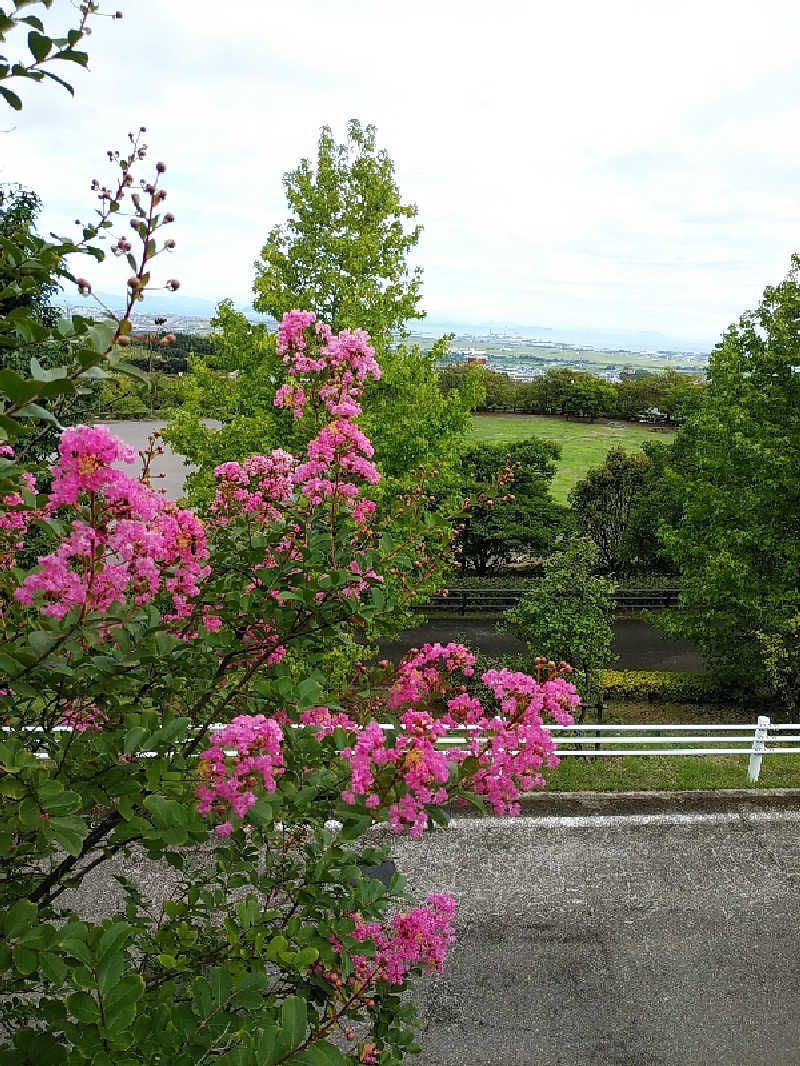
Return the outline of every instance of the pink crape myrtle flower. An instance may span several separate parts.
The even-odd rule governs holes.
[[[108,722],[108,715],[93,703],[82,703],[71,699],[66,705],[59,724],[71,728],[77,733],[96,732],[102,729]]]
[[[441,973],[448,948],[455,940],[453,921],[456,900],[446,894],[432,893],[426,897],[427,906],[413,908],[395,915],[387,922],[365,922],[358,914],[354,915],[355,929],[348,935],[361,943],[370,942],[374,947],[374,957],[352,954],[354,973],[351,980],[366,987],[380,981],[395,986],[402,985],[411,969],[421,966],[428,972],[437,971]],[[341,950],[340,946],[334,941],[334,950]]]
[[[39,558],[39,570],[27,576],[13,594],[22,605],[33,606],[35,593],[44,594],[43,614],[60,619],[72,609],[104,611],[114,602],[149,603],[163,586],[171,595],[178,617],[191,613],[190,600],[199,594],[201,582],[210,574],[205,530],[199,518],[110,464],[117,461],[132,462],[136,454],[102,427],[75,426],[64,431],[59,444],[59,458],[53,468],[53,486],[44,511],[47,516],[61,507],[87,504],[88,518],[76,517],[55,551]]]
[[[217,835],[229,835],[232,830],[231,816],[242,820],[256,801],[255,788],[263,788],[268,794],[276,790],[276,777],[284,770],[281,746],[283,735],[277,720],[260,715],[242,715],[233,719],[227,727],[214,733],[209,749],[201,753],[198,771],[206,783],[196,788],[197,808],[202,815],[212,814],[225,819],[216,829]]]

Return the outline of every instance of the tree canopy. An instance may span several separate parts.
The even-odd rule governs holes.
[[[747,678],[765,678],[763,640],[784,640],[800,607],[800,420],[800,260],[794,256],[788,277],[779,285],[766,288],[761,304],[730,327],[712,354],[702,404],[678,432],[670,453],[668,474],[680,495],[681,507],[677,517],[664,523],[664,541],[682,573],[681,611],[671,619],[670,629],[696,640],[709,661]],[[796,672],[799,657],[793,652]]]
[[[506,628],[527,643],[531,655],[570,663],[576,671],[576,686],[585,698],[598,696],[598,671],[610,664],[613,633],[611,626],[614,608],[613,582],[595,574],[598,555],[596,546],[588,538],[576,537],[565,542],[562,549],[545,559],[543,576],[532,580],[520,602],[504,614]]]
[[[481,444],[466,450],[461,461],[461,488],[471,506],[464,519],[459,539],[463,569],[482,575],[509,563],[515,555],[543,555],[551,550],[556,537],[565,527],[568,517],[566,509],[555,503],[549,495],[549,484],[555,472],[555,462],[561,455],[560,446],[552,441],[532,437],[515,443]],[[513,474],[513,482],[497,487],[506,469]]]
[[[254,307],[278,319],[293,307],[312,310],[336,331],[346,327],[366,329],[379,353],[408,320],[421,318],[421,268],[410,268],[406,259],[419,240],[421,225],[413,224],[418,208],[402,201],[394,176],[394,164],[385,150],[376,147],[376,127],[350,120],[345,143],[337,144],[329,127],[323,127],[319,138],[316,163],[304,158],[296,168],[283,176],[289,211],[287,221],[272,227],[256,265]]]
[[[607,453],[604,463],[599,467],[588,471],[583,479],[576,484],[569,494],[569,501],[582,530],[597,546],[600,566],[607,571],[618,572],[633,563],[629,532],[632,516],[644,490],[646,475],[650,465],[650,459],[643,453],[627,452],[621,447],[614,447]]]

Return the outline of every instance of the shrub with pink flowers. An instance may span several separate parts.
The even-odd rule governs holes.
[[[388,888],[358,871],[386,854],[365,836],[376,823],[415,837],[447,822],[446,805],[475,804],[499,816],[518,812],[520,793],[543,784],[543,773],[557,762],[546,722],[567,723],[579,699],[563,670],[541,661],[536,678],[500,669],[484,673],[484,695],[475,695],[472,654],[458,643],[427,645],[393,669],[356,662],[346,683],[328,681],[323,670],[331,648],[348,647],[355,662],[357,634],[412,599],[434,554],[450,551],[450,529],[426,511],[424,482],[385,524],[377,521],[367,492],[378,476],[369,442],[357,426],[363,383],[380,372],[363,331],[332,332],[309,312],[293,311],[281,323],[278,343],[293,381],[275,396],[315,428],[303,455],[281,451],[218,466],[215,498],[204,516],[180,509],[150,486],[148,452],[139,478],[125,470],[138,458],[103,428],[79,426],[64,431],[49,493],[37,496],[31,479],[5,499],[0,529],[8,560],[31,522],[52,540],[30,572],[10,569],[12,586],[3,605],[0,765],[0,1004],[0,1063],[192,1063],[271,1064],[399,1063],[413,1044],[413,1011],[392,994],[418,975],[441,969],[453,933],[454,903],[441,894],[409,907],[398,876]],[[81,913],[80,893],[69,895],[92,870],[133,852],[160,869],[167,897],[156,915],[138,883],[117,866],[124,902],[103,915]]]

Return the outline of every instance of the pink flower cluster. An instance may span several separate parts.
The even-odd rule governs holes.
[[[394,915],[388,923],[366,922],[358,915],[354,915],[355,929],[349,936],[363,943],[369,941],[375,946],[374,957],[353,954],[354,975],[351,980],[364,988],[380,980],[394,986],[402,985],[408,973],[415,967],[422,966],[427,972],[436,971],[441,972],[448,947],[456,940],[452,923],[455,911],[455,899],[445,894],[431,893],[426,897],[427,907],[419,907]],[[341,951],[341,945],[334,939],[334,948]]]
[[[340,753],[349,765],[351,780],[341,797],[351,806],[362,795],[369,809],[383,807],[390,792],[398,789],[402,795],[388,804],[388,821],[396,832],[408,827],[412,836],[420,836],[428,823],[426,805],[446,802],[450,763],[463,763],[470,755],[475,757],[479,766],[460,786],[487,797],[495,814],[518,814],[520,792],[544,785],[541,769],[558,765],[554,743],[542,720],[545,713],[560,724],[572,724],[572,712],[580,701],[574,686],[555,673],[542,682],[525,674],[502,670],[489,670],[480,678],[500,703],[500,714],[488,714],[479,700],[462,690],[439,707],[451,686],[454,670],[468,676],[473,672],[474,657],[462,644],[429,644],[410,654],[400,665],[386,703],[393,709],[406,708],[399,716],[400,730],[391,740],[377,722],[371,722],[357,732],[355,742]],[[449,747],[445,753],[436,747],[437,741],[463,726],[472,726],[463,748]],[[387,781],[387,767],[393,772]]]
[[[88,703],[70,700],[66,704],[60,723],[63,726],[72,728],[77,733],[100,731],[108,722],[108,715],[92,702]]]
[[[570,725],[573,721],[572,711],[581,703],[574,686],[558,675],[541,682],[525,674],[502,669],[485,671],[481,679],[490,689],[500,704],[502,714],[491,717],[481,716],[477,720],[482,736],[473,738],[468,751],[478,757],[481,766],[473,776],[471,786],[476,795],[486,795],[495,814],[518,814],[520,809],[517,801],[521,791],[544,786],[541,767],[552,768],[558,765],[554,742],[544,726],[542,714],[546,713],[560,725]]]
[[[19,603],[32,607],[35,593],[43,593],[45,602],[41,613],[60,619],[76,606],[85,611],[104,611],[114,602],[125,602],[130,598],[140,606],[152,600],[163,586],[171,594],[176,614],[181,618],[191,613],[191,600],[199,594],[199,583],[208,575],[206,537],[201,521],[190,511],[182,510],[149,487],[110,465],[116,461],[133,462],[137,454],[102,427],[76,426],[63,431],[52,488],[44,513],[49,515],[60,507],[86,505],[86,519],[74,518],[69,531],[53,553],[39,558],[39,570],[26,578],[14,594]]]
[[[214,472],[217,479],[217,486],[212,511],[218,524],[225,525],[245,514],[262,523],[280,521],[284,509],[275,505],[284,505],[291,500],[293,488],[292,476],[297,462],[291,454],[281,449],[276,449],[268,456],[255,455],[245,459],[243,463],[229,462],[217,466]]]
[[[0,512],[0,567],[5,569],[14,567],[16,563],[15,553],[24,547],[23,537],[32,520],[38,516],[38,511],[26,508],[21,492],[13,492],[0,498],[3,508]],[[29,472],[22,472],[21,479],[24,487],[33,493],[37,491],[34,477]],[[0,449],[0,457],[14,460],[15,454],[11,446],[3,445]]]
[[[416,704],[435,693],[442,693],[447,688],[449,675],[458,669],[466,676],[473,676],[475,656],[462,645],[451,642],[446,645],[438,643],[425,644],[421,650],[412,650],[401,662],[397,671],[397,678],[392,687],[387,701],[389,707],[395,709],[405,704]],[[446,672],[442,673],[442,664]]]
[[[230,815],[242,820],[256,801],[255,789],[261,787],[268,793],[275,792],[277,775],[283,772],[283,756],[281,751],[282,731],[276,720],[262,715],[235,717],[228,726],[214,733],[210,748],[201,753],[198,773],[209,782],[197,788],[195,795],[198,800],[197,809],[203,815],[213,814],[226,820],[216,827],[217,836],[229,836],[233,828]]]

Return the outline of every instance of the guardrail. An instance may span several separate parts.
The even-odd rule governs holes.
[[[415,609],[422,611],[445,610],[463,615],[471,611],[493,611],[500,612],[516,605],[525,593],[523,588],[497,589],[480,589],[450,588],[446,594],[442,593],[435,594],[429,602],[414,604]],[[618,589],[613,593],[618,610],[653,609],[673,607],[677,605],[681,589],[670,588],[666,589]]]

